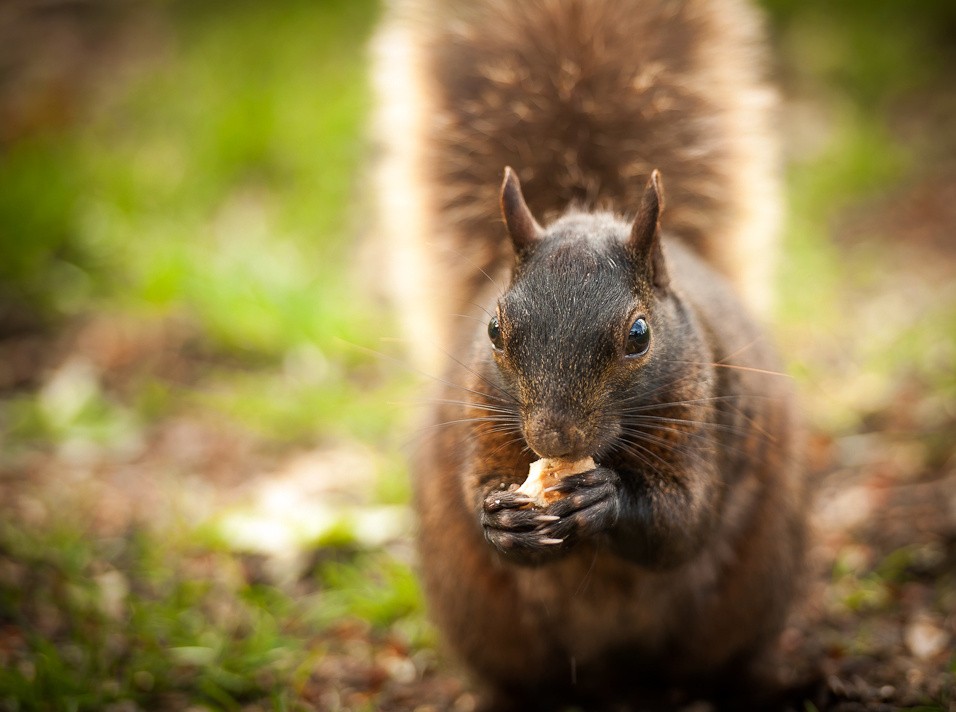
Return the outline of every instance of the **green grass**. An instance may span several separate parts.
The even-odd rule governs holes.
[[[122,309],[150,313],[186,312],[198,320],[205,334],[224,349],[275,355],[313,341],[338,354],[343,348],[330,336],[361,337],[370,325],[364,312],[339,296],[354,289],[340,269],[356,233],[354,215],[342,207],[352,203],[354,177],[364,153],[362,116],[368,104],[362,46],[374,15],[372,3],[284,3],[280,10],[249,2],[230,6],[223,16],[175,5],[175,50],[169,60],[152,65],[110,99],[110,108],[79,129],[18,144],[0,167],[0,227],[4,275],[31,299],[55,284],[44,306],[65,315],[95,309]]]
[[[29,534],[4,531],[0,560],[16,561],[23,591],[5,585],[0,614],[6,623],[15,625],[25,638],[24,651],[14,654],[15,664],[0,668],[0,709],[101,709],[113,702],[128,699],[150,710],[173,693],[223,709],[238,709],[240,700],[260,697],[275,692],[305,655],[306,632],[294,628],[297,604],[275,588],[263,588],[245,581],[237,560],[227,554],[195,554],[178,547],[167,548],[153,536],[141,532],[118,542],[92,542],[72,528],[63,531]]]
[[[29,303],[47,321],[94,311],[145,320],[183,318],[197,330],[205,350],[252,364],[286,364],[299,373],[277,378],[270,372],[223,372],[186,397],[188,401],[227,411],[262,431],[303,440],[347,411],[348,426],[379,435],[393,418],[379,418],[358,382],[380,367],[381,337],[388,334],[387,322],[376,314],[349,264],[361,226],[357,180],[366,158],[364,115],[369,103],[363,47],[377,10],[372,2],[283,3],[281,10],[257,2],[224,6],[171,5],[171,54],[163,61],[149,61],[109,98],[109,108],[77,128],[19,143],[0,165],[0,276],[20,303]],[[51,414],[41,401],[5,405],[6,420],[17,435],[64,438],[67,430],[108,430],[129,415],[97,393],[89,393],[77,412]],[[146,408],[159,402],[146,396]]]
[[[874,204],[917,183],[932,165],[946,160],[932,138],[899,131],[900,114],[917,106],[926,117],[939,110],[928,98],[940,95],[936,87],[954,58],[945,34],[956,24],[952,4],[940,2],[925,3],[915,13],[891,1],[831,4],[765,0],[782,58],[781,80],[796,97],[812,97],[818,136],[807,145],[795,148],[788,168],[787,217],[775,323],[788,366],[805,394],[812,424],[833,433],[854,432],[869,412],[880,409],[894,396],[899,383],[914,381],[940,394],[953,394],[952,359],[956,357],[956,302],[941,298],[920,315],[887,313],[885,324],[866,322],[866,303],[884,292],[886,273],[894,267],[886,245],[895,246],[899,236],[876,231],[858,237],[858,246],[838,245],[833,239],[839,216]],[[864,323],[847,321],[850,314],[863,314]],[[934,138],[948,146],[952,135]]]
[[[138,63],[130,79],[107,92],[109,108],[68,129],[40,133],[13,146],[0,165],[0,296],[51,328],[88,314],[157,324],[172,318],[186,323],[200,368],[184,382],[170,383],[146,371],[116,391],[96,364],[80,358],[39,387],[7,395],[0,404],[4,461],[78,442],[108,454],[143,435],[158,419],[190,414],[223,419],[275,448],[363,440],[378,451],[391,451],[400,410],[383,404],[408,391],[378,352],[389,328],[348,266],[362,228],[360,178],[366,161],[364,116],[369,104],[363,47],[377,12],[374,2],[173,4],[166,6],[168,46],[164,57]],[[124,701],[143,709],[239,709],[252,701],[271,709],[290,709],[324,649],[321,632],[344,619],[365,620],[376,630],[396,629],[410,639],[425,641],[417,584],[404,558],[365,549],[348,517],[311,545],[324,552],[347,552],[339,563],[321,563],[296,592],[252,572],[251,555],[215,534],[216,521],[187,523],[174,535],[139,528],[118,538],[101,539],[76,515],[39,527],[0,526],[0,626],[21,636],[0,672],[0,710],[99,710]],[[403,469],[384,463],[372,496],[386,503],[408,501]]]

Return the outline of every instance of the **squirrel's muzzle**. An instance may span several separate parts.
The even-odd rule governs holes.
[[[558,414],[543,412],[539,410],[524,420],[523,430],[527,443],[538,456],[544,458],[579,458],[591,455],[592,439],[576,419]]]

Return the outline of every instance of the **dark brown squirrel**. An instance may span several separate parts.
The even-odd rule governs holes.
[[[768,663],[799,582],[804,550],[806,506],[792,393],[771,346],[749,311],[769,289],[778,197],[771,93],[764,82],[759,17],[738,0],[524,0],[435,1],[397,4],[378,37],[379,125],[385,153],[380,176],[392,277],[414,343],[451,357],[414,464],[420,569],[430,613],[448,648],[471,674],[486,709],[549,709],[573,704],[641,706],[758,691],[769,680]],[[577,460],[591,456],[598,467],[560,480],[558,499],[542,509],[514,491],[538,457]]]

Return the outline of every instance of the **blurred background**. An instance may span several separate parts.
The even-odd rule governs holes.
[[[419,407],[421,377],[404,365],[389,312],[371,296],[359,245],[370,228],[367,44],[381,8],[373,1],[8,0],[0,5],[0,710],[471,710],[475,699],[437,647],[415,583],[406,461]],[[765,0],[784,105],[789,211],[774,328],[811,426],[807,455],[818,498],[813,514],[819,529],[807,599],[783,639],[794,666],[821,659],[830,696],[805,708],[956,710],[956,4],[946,0],[909,4],[888,0]]]

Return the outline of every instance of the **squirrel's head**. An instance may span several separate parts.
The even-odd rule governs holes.
[[[661,241],[662,183],[658,171],[651,173],[636,217],[630,224],[607,213],[568,213],[544,229],[534,218],[523,197],[517,176],[508,168],[501,189],[501,211],[516,254],[512,279],[487,327],[493,357],[506,388],[518,400],[523,433],[529,446],[540,456],[574,459],[598,454],[618,438],[622,425],[617,413],[624,413],[637,392],[649,392],[665,374],[674,333],[675,310]]]

